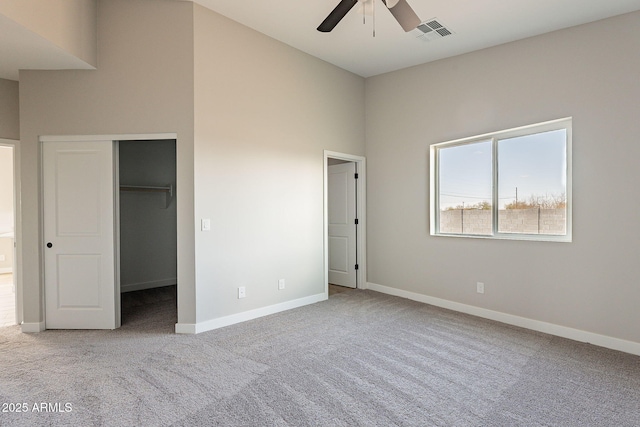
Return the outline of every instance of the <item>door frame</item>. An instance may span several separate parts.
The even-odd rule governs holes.
[[[328,276],[329,258],[328,235],[328,163],[329,159],[333,159],[356,163],[356,168],[358,175],[356,182],[357,187],[356,204],[356,213],[358,220],[358,228],[356,242],[356,263],[359,267],[356,273],[356,289],[367,289],[366,241],[366,157],[325,150],[324,149],[323,163],[324,195],[323,204],[324,210],[323,214],[324,268],[324,275],[325,293],[328,298],[328,287],[329,283]]]
[[[114,264],[115,285],[114,288],[116,328],[121,326],[120,278],[120,240],[119,236],[120,232],[119,193],[119,163],[118,159],[119,141],[151,140],[172,139],[178,141],[177,133],[153,133],[149,134],[119,134],[97,135],[54,135],[40,136],[39,141],[40,159],[42,155],[43,144],[47,142],[73,142],[77,141],[84,142],[111,140],[113,142],[114,154],[113,164],[114,178]],[[41,181],[39,194],[40,202],[40,235],[44,237],[44,197],[43,184]],[[42,293],[43,305],[43,313],[42,330],[46,329],[46,303],[44,302],[45,294],[44,289]],[[40,266],[42,277],[42,283],[44,284],[44,273],[45,269],[44,262],[44,255],[40,259]],[[176,189],[179,185],[177,173],[176,175]],[[39,168],[42,170],[42,163]],[[42,180],[42,172],[40,176]]]
[[[15,317],[16,324],[20,325],[23,321],[23,300],[21,260],[21,250],[19,250],[21,243],[21,235],[20,186],[20,149],[19,140],[6,139],[0,138],[0,146],[4,146],[13,148],[13,203],[14,225],[14,233],[13,274],[15,290]]]

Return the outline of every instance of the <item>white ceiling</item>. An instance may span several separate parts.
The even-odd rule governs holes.
[[[407,0],[423,22],[435,18],[455,33],[451,36],[429,42],[418,40],[416,31],[405,33],[380,0],[368,0],[375,2],[375,20],[376,36],[372,37],[374,18],[367,15],[365,25],[357,4],[331,33],[319,33],[316,28],[340,1],[338,0],[271,0],[267,1],[229,0],[192,0],[197,3],[280,41],[359,75],[367,77],[524,38],[633,11],[640,10],[640,0]],[[89,65],[0,14],[0,78],[18,80],[18,69],[91,69]]]
[[[405,33],[380,0],[375,0],[375,17],[376,37],[372,37],[373,19],[368,15],[363,26],[363,15],[358,13],[359,4],[355,6],[331,33],[319,33],[316,28],[340,1],[338,0],[270,0],[266,1],[230,0],[193,0],[193,1],[269,36],[356,74],[367,77],[512,41],[633,11],[640,10],[640,0],[407,0],[423,22],[435,18],[456,34],[429,43],[418,40],[415,32]]]

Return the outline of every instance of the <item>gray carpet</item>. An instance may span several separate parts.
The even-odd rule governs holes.
[[[337,294],[328,301],[194,336],[175,335],[175,288],[170,293],[136,294],[123,301],[123,327],[115,331],[48,331],[38,334],[21,334],[18,327],[0,328],[0,403],[27,403],[28,413],[0,413],[1,426],[77,425],[86,426],[546,426],[640,426],[640,357],[517,328],[378,293],[355,290]],[[47,408],[58,412],[33,412],[33,404],[52,403]]]

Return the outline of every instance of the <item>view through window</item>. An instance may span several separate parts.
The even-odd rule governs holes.
[[[438,235],[459,235],[519,239],[571,241],[570,218],[570,175],[571,119],[558,120],[435,145],[431,149],[432,161],[431,180],[432,222],[431,233]]]

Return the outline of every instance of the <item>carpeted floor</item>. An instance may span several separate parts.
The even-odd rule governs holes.
[[[352,290],[334,295],[324,302],[193,336],[172,334],[175,318],[175,298],[162,293],[153,297],[133,296],[123,303],[123,327],[115,331],[48,331],[38,334],[21,334],[18,327],[0,328],[0,403],[26,403],[27,413],[0,412],[0,426],[76,425],[133,426],[579,426],[640,426],[640,357],[625,354],[509,326],[370,291]],[[43,402],[47,411],[33,411]]]

